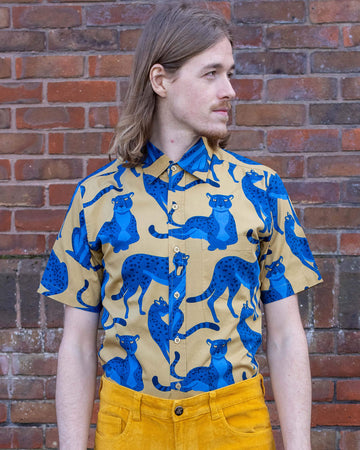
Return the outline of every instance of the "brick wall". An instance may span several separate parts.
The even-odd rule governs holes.
[[[61,336],[62,307],[37,295],[36,290],[44,264],[62,221],[75,183],[107,161],[106,153],[127,83],[134,48],[143,25],[153,10],[156,1],[0,0],[0,215],[0,448],[57,448],[54,400],[56,353]],[[212,7],[220,9],[233,23],[236,69],[234,84],[237,94],[232,116],[233,135],[230,148],[276,169],[284,179],[305,228],[325,281],[322,285],[300,296],[301,311],[309,342],[313,380],[313,450],[360,449],[360,323],[359,319],[360,217],[360,0],[331,0],[243,1],[210,1]],[[268,385],[268,400],[279,448],[278,420]],[[268,375],[265,355],[259,355],[264,374]]]

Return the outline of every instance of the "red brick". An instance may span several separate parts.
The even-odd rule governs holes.
[[[267,29],[266,41],[268,48],[337,48],[339,41],[339,30],[337,26],[312,26],[306,25],[302,26],[284,25],[272,26]]]
[[[335,449],[337,444],[337,438],[335,430],[325,429],[311,429],[311,450],[324,450]]]
[[[232,130],[231,133],[230,139],[226,147],[229,151],[244,150],[260,150],[264,148],[264,132],[261,130]]]
[[[273,101],[290,100],[296,100],[300,101],[309,100],[328,100],[335,99],[337,95],[337,80],[333,78],[317,78],[313,77],[309,78],[302,78],[299,77],[295,78],[289,78],[287,79],[283,78],[267,80],[267,95],[268,99]]]
[[[70,201],[75,190],[76,184],[53,184],[49,186],[49,204],[52,206],[60,206],[64,205],[65,206],[69,205]]]
[[[343,29],[343,34],[344,46],[347,47],[355,47],[360,45],[360,25],[351,25],[349,26],[344,26]]]
[[[291,200],[296,203],[299,202],[303,204],[330,203],[339,202],[340,198],[340,185],[336,182],[323,182],[300,181],[298,182],[287,182],[286,187],[290,196]]]
[[[58,449],[59,445],[59,441],[58,432],[57,428],[53,427],[55,428],[47,428],[46,431],[46,448],[54,449]],[[87,446],[89,447],[87,448],[93,448],[91,447]]]
[[[10,231],[11,221],[11,211],[5,210],[0,210],[0,231]]]
[[[8,57],[0,57],[0,78],[10,78],[11,76],[11,59]]]
[[[7,355],[0,355],[0,375],[8,375],[9,367],[9,359]]]
[[[65,210],[57,210],[59,209],[51,210],[46,209],[36,210],[27,209],[25,210],[21,210],[15,211],[15,226],[17,231],[53,231],[55,232],[59,230],[61,226],[65,216]]]
[[[235,54],[236,72],[243,75],[250,74],[281,74],[294,75],[306,73],[306,56],[304,53],[282,52],[238,52]]]
[[[154,6],[149,4],[120,4],[118,5],[99,5],[87,7],[86,12],[87,13],[86,22],[87,26],[92,26],[101,25],[99,26],[117,25],[120,23],[123,25],[133,25],[144,24],[151,16],[154,10]]]
[[[56,419],[55,406],[53,402],[28,401],[24,402],[13,402],[11,406],[11,419],[13,423],[42,423],[46,424],[51,423],[56,423]]]
[[[0,154],[40,154],[44,152],[44,138],[41,134],[35,133],[0,133]]]
[[[49,102],[73,103],[80,102],[112,102],[116,100],[116,81],[70,81],[66,82],[49,83],[48,88],[47,95]]]
[[[314,404],[312,411],[312,426],[357,426],[360,422],[360,404]]]
[[[360,180],[359,180],[355,178],[343,182],[341,188],[342,188],[341,197],[342,202],[351,203],[359,203],[360,197]]]
[[[49,378],[46,379],[45,388],[45,393],[46,399],[50,400],[55,399],[56,391],[56,377],[52,377],[52,378],[49,379]]]
[[[64,28],[80,26],[81,24],[81,7],[73,6],[62,6],[58,5],[44,6],[21,6],[13,8],[13,20],[14,28]]]
[[[26,103],[41,103],[42,99],[42,87],[41,83],[5,83],[0,85],[0,102],[4,104],[7,103],[15,103],[19,104]]]
[[[58,78],[79,77],[84,74],[84,56],[66,55],[67,56],[56,55],[45,55],[43,56],[25,56],[17,58],[15,62],[16,68],[16,76],[18,79],[33,78]]]
[[[336,268],[334,259],[317,259],[317,263],[324,282],[312,289],[313,301],[313,321],[315,328],[332,328],[337,326],[336,306],[337,302],[334,297],[335,283],[335,274]]]
[[[357,78],[343,78],[341,81],[342,90],[343,98],[347,100],[353,100],[360,99],[360,77],[355,77]]]
[[[310,114],[310,123],[318,125],[358,125],[360,118],[360,103],[326,103],[322,104],[314,104],[310,105],[309,116]]]
[[[0,403],[0,422],[5,422],[7,419],[7,409],[6,404],[2,403]]]
[[[40,207],[44,205],[44,188],[39,186],[7,185],[6,189],[0,189],[0,206],[27,206]]]
[[[303,1],[255,1],[247,2],[237,1],[234,6],[234,11],[235,21],[246,23],[261,23],[284,22],[288,22],[293,23],[305,21],[305,5]]]
[[[314,330],[310,329],[312,330],[307,330],[307,338],[309,350],[310,353],[322,354],[327,353],[333,353],[335,349],[335,335],[331,332],[327,330],[326,331],[318,330]]]
[[[319,156],[309,157],[307,161],[308,171],[308,177],[333,177],[346,176],[344,177],[358,176],[360,172],[360,156],[348,156],[325,156],[327,157]]]
[[[119,108],[114,106],[106,106],[102,107],[91,107],[89,110],[89,126],[92,128],[114,128],[118,122],[119,118]]]
[[[120,35],[119,39],[120,51],[131,51],[135,50],[137,44],[140,36],[142,32],[142,29],[129,29],[127,30],[120,30]]]
[[[0,30],[0,51],[5,52],[16,52],[39,51],[44,51],[45,47],[45,41],[46,37],[44,32],[36,31],[16,31]]]
[[[43,447],[43,433],[41,428],[31,427],[13,427],[4,427],[0,428],[0,448],[10,448],[27,449],[29,448],[34,449]]]
[[[58,133],[49,135],[49,153],[54,154],[100,154],[108,151],[110,142],[113,136],[113,133],[88,132],[86,133],[68,133],[62,134]]]
[[[1,109],[0,110],[0,129],[3,129],[10,128],[11,122],[10,111],[11,110],[7,108],[3,108]]]
[[[313,401],[322,402],[330,402],[333,400],[334,396],[334,382],[329,380],[312,379],[312,399]]]
[[[360,128],[355,128],[357,129],[344,129],[342,133],[342,144],[343,150],[347,151],[360,150]]]
[[[334,51],[330,52],[325,51],[321,52],[314,52],[311,56],[311,62],[312,72],[327,73],[349,73],[353,72],[358,73],[360,69],[360,52],[352,51]]]
[[[44,236],[33,234],[20,234],[6,234],[0,235],[0,255],[28,255],[43,254],[45,250],[45,240]]]
[[[10,179],[11,171],[10,163],[9,160],[0,160],[0,180],[6,180]]]
[[[18,160],[15,164],[15,175],[17,180],[45,180],[57,178],[60,179],[71,179],[82,178],[82,161],[78,159],[36,159],[32,160]]]
[[[215,2],[210,2],[207,4],[210,10],[213,10],[218,12],[224,16],[229,22],[231,18],[231,6],[229,2],[227,1],[217,1]],[[199,1],[198,4],[202,5],[202,1]]]
[[[16,329],[14,330],[0,330],[0,333],[2,345],[2,351],[11,353],[15,352],[22,353],[40,353],[42,348],[42,333],[38,330],[20,330]]]
[[[109,163],[109,158],[99,158],[93,159],[95,158],[89,158],[87,163],[86,174],[87,175],[89,175],[98,169]]]
[[[236,106],[236,124],[246,126],[299,126],[304,124],[305,120],[305,109],[304,105],[276,104],[240,104]]]
[[[283,178],[300,178],[304,176],[304,158],[299,156],[290,157],[276,156],[256,156],[255,160],[273,169]]]
[[[338,355],[318,356],[310,355],[311,368],[311,372],[313,377],[343,377],[345,378],[358,376],[359,374],[360,355]]]
[[[258,79],[233,79],[231,83],[236,93],[236,98],[240,100],[248,101],[253,100],[260,100],[262,92],[263,85],[263,81]]]
[[[39,399],[39,400],[44,398],[44,381],[38,378],[25,378],[23,377],[18,379],[14,378],[11,383],[11,391],[12,393],[11,398],[17,400],[35,400]]]
[[[360,353],[360,331],[344,330],[340,330],[337,335],[338,345],[338,354],[356,353]]]
[[[340,253],[344,255],[360,255],[360,233],[342,233],[340,239]]]
[[[45,352],[52,353],[56,353],[58,352],[63,333],[62,329],[50,329],[45,332],[44,337],[44,348]]]
[[[352,207],[306,207],[304,210],[304,226],[311,228],[356,228],[360,226],[360,208]]]
[[[340,432],[340,450],[354,450],[360,448],[360,431],[358,430],[353,431],[351,430],[345,430]]]
[[[360,21],[360,10],[358,0],[343,0],[340,2],[337,0],[328,0],[324,1],[323,0],[319,1],[310,1],[310,20],[315,23],[347,22],[355,22]]]
[[[89,56],[89,75],[92,77],[125,77],[130,75],[133,61],[133,55],[107,55]]]
[[[339,380],[336,384],[337,400],[344,401],[360,401],[360,380]]]
[[[249,48],[261,48],[263,43],[263,31],[261,26],[248,26],[244,25],[238,26],[233,25],[231,29],[232,33],[233,41],[233,45],[234,49]]]
[[[334,152],[340,150],[340,145],[339,130],[333,129],[283,129],[276,129],[274,130],[269,130],[267,134],[267,144],[269,152]]]
[[[52,30],[48,33],[49,45],[49,50],[66,51],[106,51],[117,50],[118,46],[117,42],[118,40],[116,30],[104,29],[77,29],[75,30]]]
[[[307,236],[311,250],[316,254],[320,254],[335,253],[337,250],[337,237],[335,233],[309,233],[308,231]]]
[[[0,28],[8,28],[10,25],[10,9],[5,7],[0,7]]]
[[[12,367],[14,375],[33,375],[38,376],[55,375],[57,367],[57,357],[52,355],[46,355],[42,353],[40,354],[14,354],[12,358]]]
[[[18,108],[16,116],[17,126],[20,129],[43,129],[66,128],[72,128],[74,129],[83,128],[85,123],[85,116],[84,109],[80,107],[60,107]]]

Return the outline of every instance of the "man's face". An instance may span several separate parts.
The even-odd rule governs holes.
[[[184,136],[189,135],[192,139],[199,136],[214,138],[224,138],[227,134],[227,124],[229,117],[230,101],[235,97],[235,93],[230,83],[230,78],[234,69],[234,62],[231,45],[228,39],[224,38],[211,47],[187,61],[176,73],[169,83],[165,101],[166,107],[168,124],[179,132],[184,131]]]

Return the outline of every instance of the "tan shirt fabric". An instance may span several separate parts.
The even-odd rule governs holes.
[[[118,383],[131,389],[164,398],[180,398],[215,389],[255,376],[259,372],[255,354],[261,344],[261,317],[260,302],[273,302],[315,285],[321,278],[303,232],[281,180],[274,170],[221,149],[213,150],[201,139],[176,164],[149,142],[146,163],[133,169],[125,168],[116,160],[88,177],[78,185],[46,268],[39,292],[71,306],[95,312],[102,312],[102,324],[105,330],[105,338],[99,353],[106,375]]]

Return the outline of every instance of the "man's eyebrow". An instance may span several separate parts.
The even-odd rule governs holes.
[[[202,68],[203,70],[216,69],[223,69],[224,67],[224,65],[220,63],[212,63],[207,65]],[[229,69],[229,71],[231,71],[235,70],[235,64],[233,64]]]

